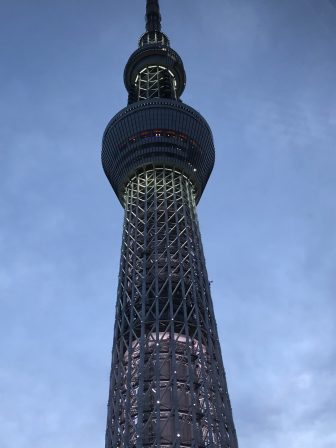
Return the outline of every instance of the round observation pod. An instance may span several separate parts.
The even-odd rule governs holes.
[[[156,98],[135,103],[123,109],[111,120],[106,129],[103,137],[102,160],[104,171],[120,201],[123,205],[123,199],[125,187],[130,178],[137,172],[149,166],[170,167],[180,171],[188,177],[195,186],[196,199],[198,203],[214,166],[215,154],[212,133],[206,121],[197,111],[181,102],[167,99]]]
[[[130,57],[126,65],[124,72],[124,83],[128,92],[130,92],[136,82],[136,78],[143,69],[153,66],[162,66],[171,72],[176,82],[176,91],[177,97],[181,96],[185,88],[186,82],[186,76],[182,60],[176,51],[175,51],[168,46],[159,44],[147,44],[134,51]]]

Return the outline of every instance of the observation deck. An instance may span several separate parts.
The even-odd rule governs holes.
[[[139,45],[141,47],[134,51],[127,62],[124,73],[124,83],[126,88],[129,92],[136,82],[136,79],[139,73],[145,68],[151,66],[160,66],[165,68],[170,71],[171,75],[176,80],[176,93],[177,97],[181,96],[184,90],[186,83],[186,76],[182,60],[176,51],[169,47],[168,42],[164,37],[163,33],[155,33],[151,40],[149,39],[144,42],[145,37],[149,35],[147,32],[140,40]]]
[[[124,201],[124,192],[126,184],[133,175],[149,166],[174,168],[187,176],[195,186],[196,200],[198,202],[206,185],[213,168],[215,159],[215,152],[211,130],[204,118],[194,109],[179,101],[160,98],[153,98],[134,103],[123,109],[110,121],[104,133],[103,139],[102,160],[104,171],[122,205]]]

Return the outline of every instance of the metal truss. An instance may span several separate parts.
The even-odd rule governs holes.
[[[130,180],[125,191],[125,213],[112,359],[106,440],[106,448],[174,447],[189,448],[238,448],[216,326],[196,212],[194,186],[187,177],[174,169],[166,167],[158,168],[153,167],[145,169]]]
[[[168,37],[163,33],[160,31],[150,31],[152,32],[147,32],[143,35],[141,37],[139,40],[139,47],[141,47],[148,44],[153,44],[164,45],[169,46],[170,45]]]
[[[172,72],[164,67],[153,65],[155,66],[149,66],[145,68],[141,71],[137,77],[136,81],[136,85],[137,99],[139,101],[148,99],[153,98],[165,98],[176,99],[176,81]]]

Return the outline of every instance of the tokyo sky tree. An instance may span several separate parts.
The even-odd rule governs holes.
[[[170,46],[169,39],[161,30],[161,16],[157,0],[148,0],[146,10],[146,31],[139,40],[139,47],[129,58],[124,73],[124,80],[128,95],[128,106],[119,112],[108,124],[103,139],[102,159],[104,170],[120,202],[125,209],[110,382],[105,448],[162,447],[198,448],[202,447],[231,448],[238,447],[222,359],[196,211],[196,207],[212,171],[215,155],[211,130],[202,116],[180,99],[186,83],[186,76],[181,58]]]

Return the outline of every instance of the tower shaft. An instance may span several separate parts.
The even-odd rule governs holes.
[[[171,168],[149,167],[129,180],[125,193],[125,215],[117,303],[107,434],[107,447],[173,447],[234,447],[235,435],[218,338],[196,213],[194,186],[186,176]]]

